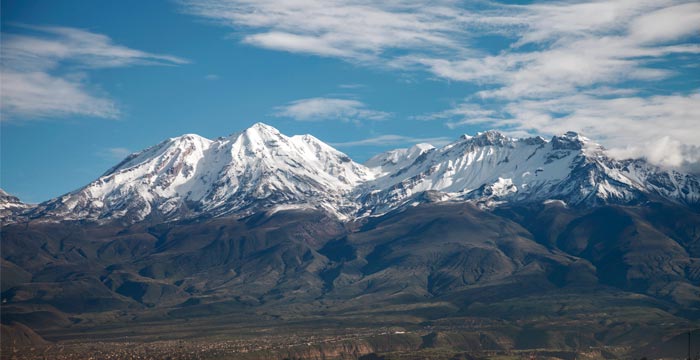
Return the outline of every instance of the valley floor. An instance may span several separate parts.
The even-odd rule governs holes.
[[[622,347],[589,348],[577,350],[547,349],[520,349],[502,350],[469,348],[482,346],[467,340],[483,334],[473,332],[446,332],[429,327],[421,327],[413,329],[371,328],[342,329],[334,328],[315,329],[299,327],[285,331],[279,328],[259,328],[260,333],[267,332],[271,334],[222,336],[208,337],[185,340],[154,340],[136,335],[126,336],[121,341],[106,341],[86,338],[59,341],[55,343],[30,347],[19,347],[3,344],[2,359],[188,359],[366,359],[403,359],[500,359],[598,359],[623,357],[630,352],[630,348]],[[439,337],[463,338],[463,343],[450,345],[433,343]],[[167,334],[168,329],[159,329]],[[190,328],[194,333],[197,328]]]
[[[616,359],[669,358],[683,359],[687,348],[687,332],[661,328],[673,324],[642,325],[639,329],[629,328],[622,336],[637,336],[638,331],[660,340],[651,346],[639,344],[639,349],[628,345],[606,346],[592,343],[592,339],[601,334],[585,333],[592,323],[570,321],[541,321],[539,327],[477,318],[453,318],[415,323],[388,318],[384,319],[387,324],[400,324],[395,326],[376,324],[367,316],[359,317],[351,321],[341,317],[329,317],[325,319],[284,319],[257,321],[251,316],[225,315],[216,317],[189,318],[153,321],[115,322],[99,325],[77,324],[68,328],[58,328],[42,332],[45,343],[21,344],[3,334],[2,359],[240,359],[247,360],[270,359],[362,359],[366,360],[455,359]],[[700,328],[691,333],[695,349],[700,343]],[[523,343],[543,345],[530,348]]]

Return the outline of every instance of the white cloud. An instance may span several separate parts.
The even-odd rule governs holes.
[[[435,146],[443,146],[454,140],[447,137],[432,137],[426,138],[414,137],[390,134],[364,139],[353,141],[333,143],[330,145],[337,147],[371,146],[382,146],[397,145],[423,143],[429,143]]]
[[[421,65],[436,75],[449,80],[471,82],[483,85],[490,85],[492,89],[479,91],[479,95],[484,98],[509,99],[553,97],[599,86],[613,85],[632,80],[650,81],[664,79],[673,75],[675,71],[652,66],[659,60],[674,54],[687,54],[696,55],[700,53],[700,46],[693,44],[666,46],[659,46],[652,48],[640,47],[640,44],[631,42],[631,38],[611,37],[589,38],[567,41],[564,45],[549,47],[538,51],[504,53],[497,55],[453,60],[449,59],[411,56],[405,56],[394,61],[395,66]]]
[[[644,158],[653,163],[669,167],[680,167],[684,162],[682,144],[678,141],[673,139],[668,136],[664,136],[641,144],[635,145],[629,145],[623,148],[616,148],[609,150],[611,156],[624,159],[627,158]]]
[[[316,97],[318,98],[310,98],[293,101],[284,106],[277,108],[276,116],[283,117],[289,117],[299,121],[318,121],[329,120],[356,121],[371,120],[375,121],[388,119],[390,113],[368,109],[366,105],[360,101],[345,99]]]
[[[186,60],[173,56],[153,54],[114,44],[109,37],[74,28],[53,27],[21,26],[27,34],[3,33],[1,60],[2,93],[0,107],[2,111],[2,120],[29,119],[79,115],[107,118],[116,118],[120,113],[114,101],[90,85],[87,75],[91,69],[137,65],[175,65],[187,63]]]
[[[448,119],[447,120],[461,119],[461,121],[467,121],[472,124],[483,123],[493,123],[497,114],[494,110],[482,108],[474,104],[462,103],[450,109],[435,113],[425,115],[415,116],[414,119],[425,121]]]
[[[450,0],[436,1],[427,6],[417,1],[393,1],[371,2],[360,0],[343,1],[337,0],[293,0],[289,1],[259,0],[181,0],[186,12],[212,20],[232,28],[240,34],[244,42],[271,49],[344,58],[356,61],[372,61],[381,58],[383,54],[392,50],[412,50],[418,48],[433,49],[437,47],[459,49],[460,45],[454,39],[465,34],[459,19],[464,13],[453,7]]]
[[[695,56],[700,53],[700,47],[696,41],[682,42],[692,35],[697,36],[700,28],[700,4],[688,3],[677,5],[678,1],[598,1],[581,3],[564,3],[511,7],[501,11],[501,21],[512,25],[510,46],[495,54],[481,57],[420,56],[410,54],[394,60],[396,66],[420,66],[445,79],[490,85],[491,89],[479,91],[481,97],[510,100],[528,98],[547,98],[570,94],[585,89],[614,85],[632,80],[653,81],[672,77],[675,70],[659,66],[659,62],[671,55],[685,54]]]
[[[664,167],[679,168],[693,174],[700,175],[700,147],[693,145],[686,145],[668,136],[663,136],[635,145],[628,145],[624,147],[609,149],[608,153],[615,158],[624,159],[643,158],[650,162]]]
[[[697,35],[700,30],[700,3],[694,2],[664,8],[636,18],[630,25],[630,35],[643,43],[654,43],[667,41],[671,41],[691,35]]]
[[[359,89],[367,87],[363,84],[351,83],[347,84],[342,84],[338,85],[339,88],[344,89]]]
[[[616,150],[638,147],[650,151],[635,151],[656,163],[666,165],[693,162],[688,149],[700,145],[700,124],[698,112],[698,73],[691,75],[686,63],[697,63],[700,52],[700,2],[689,0],[606,0],[546,2],[522,5],[507,5],[489,1],[472,3],[447,0],[432,2],[430,7],[418,0],[395,0],[376,2],[361,0],[182,0],[186,11],[230,27],[246,43],[270,49],[338,58],[358,64],[404,72],[426,72],[440,79],[475,84],[477,90],[464,96],[465,102],[440,112],[414,117],[419,120],[439,120],[451,127],[467,124],[499,128],[516,134],[535,133],[549,134],[578,130]],[[665,153],[657,149],[667,149],[666,157],[653,155]]]
[[[30,118],[41,118],[65,116],[75,114],[107,118],[115,118],[119,115],[119,111],[113,101],[107,98],[92,95],[84,83],[50,75],[41,71],[33,72],[19,72],[3,69],[1,73],[2,81],[1,88],[2,94],[0,107],[3,121],[17,117]]]
[[[601,94],[617,94],[613,97],[601,97],[597,94],[585,92],[553,99],[524,99],[510,102],[498,113],[485,110],[467,103],[441,113],[425,115],[426,119],[446,118],[451,127],[462,125],[485,124],[489,126],[504,128],[512,134],[540,134],[549,135],[560,134],[570,130],[576,131],[600,142],[609,148],[611,155],[622,158],[643,157],[655,164],[676,167],[692,167],[700,158],[695,150],[700,143],[700,93],[684,95],[661,95],[646,97],[630,96],[630,92],[621,89],[608,91]]]
[[[259,46],[265,48],[294,52],[307,53],[324,56],[350,57],[352,54],[350,49],[344,49],[338,46],[334,46],[323,39],[313,36],[300,35],[282,32],[271,32],[267,33],[257,34],[247,36],[244,40],[247,43]]]
[[[688,1],[664,0],[609,0],[585,2],[557,2],[546,4],[512,5],[484,2],[474,5],[447,0],[434,2],[429,7],[419,1],[401,0],[378,2],[359,0],[318,1],[314,0],[183,0],[184,7],[189,13],[211,19],[234,29],[246,43],[270,49],[335,57],[375,66],[407,70],[423,69],[445,79],[495,85],[496,89],[482,92],[482,96],[514,98],[525,96],[550,96],[584,87],[634,80],[655,80],[670,76],[673,72],[649,65],[656,59],[672,54],[698,54],[700,49],[696,43],[668,45],[664,43],[699,33],[700,4]],[[498,50],[480,45],[474,40],[485,35],[503,36],[506,44]]]

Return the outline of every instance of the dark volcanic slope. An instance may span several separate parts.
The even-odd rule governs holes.
[[[223,218],[153,225],[141,223],[125,227],[76,222],[51,223],[37,222],[11,224],[2,228],[2,323],[21,329],[23,325],[52,341],[113,324],[136,329],[145,321],[173,322],[198,317],[200,326],[218,324],[223,318],[254,316],[282,327],[312,321],[341,321],[345,324],[463,326],[469,318],[499,323],[491,330],[501,347],[577,347],[566,334],[583,331],[588,345],[619,344],[653,341],[659,332],[672,333],[697,325],[700,314],[700,215],[677,205],[657,203],[640,207],[604,206],[586,210],[566,208],[555,202],[535,208],[502,207],[494,212],[483,211],[469,204],[426,204],[347,224],[318,212],[294,210],[258,214],[243,218]]]
[[[537,241],[552,249],[560,250],[589,262],[598,283],[631,291],[644,293],[680,304],[697,313],[700,302],[700,231],[700,215],[685,208],[663,203],[653,203],[638,207],[606,206],[585,211],[568,209],[556,204],[545,206],[537,212],[522,208],[499,209],[497,213],[521,223],[532,232]]]
[[[2,280],[18,284],[2,293],[9,304],[26,302],[48,304],[66,312],[91,312],[118,309],[173,306],[189,299],[203,299],[210,302],[225,298],[241,296],[256,302],[265,300],[265,296],[277,285],[299,283],[312,291],[320,288],[320,280],[311,276],[327,260],[314,250],[326,239],[336,237],[344,231],[343,225],[319,213],[287,212],[242,219],[221,218],[202,222],[150,226],[143,224],[127,227],[94,226],[77,222],[16,224],[3,228],[3,254],[5,266],[25,270]],[[21,278],[27,273],[32,274],[30,282],[23,282]]]
[[[508,220],[480,210],[468,204],[454,205],[429,205],[411,208],[369,220],[356,232],[327,244],[321,251],[334,261],[332,267],[338,276],[326,279],[331,290],[327,296],[342,298],[364,296],[376,297],[376,301],[416,301],[448,295],[459,289],[488,284],[511,284],[523,277],[535,277],[545,282],[554,265],[566,267],[573,261],[560,252],[552,251],[534,241],[526,229]]]

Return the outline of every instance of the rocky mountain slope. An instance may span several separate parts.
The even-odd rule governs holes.
[[[225,216],[203,220],[162,223],[141,222],[126,226],[114,223],[32,221],[2,227],[2,324],[22,324],[49,341],[85,339],[116,344],[127,338],[145,341],[220,337],[231,338],[236,331],[246,334],[254,326],[295,333],[300,329],[339,328],[380,329],[393,326],[420,332],[447,331],[455,335],[454,345],[464,350],[529,348],[626,347],[653,344],[662,336],[673,336],[700,324],[700,214],[676,204],[658,203],[642,206],[604,205],[588,209],[577,209],[554,202],[530,207],[501,206],[490,212],[468,203],[423,204],[345,223],[321,210],[301,209],[262,212],[246,217]],[[313,335],[302,343],[314,342]]]
[[[691,206],[697,206],[700,201],[700,183],[695,176],[658,168],[640,160],[615,160],[609,157],[601,146],[573,132],[554,137],[548,141],[540,137],[513,139],[493,130],[473,136],[463,136],[457,141],[438,149],[428,145],[417,145],[409,149],[391,151],[374,157],[366,164],[377,175],[373,181],[362,184],[358,192],[363,207],[372,213],[389,211],[406,202],[420,202],[424,192],[429,191],[433,199],[462,201],[473,200],[485,206],[492,206],[501,203],[533,203],[558,200],[573,206],[586,206],[606,204],[639,204],[653,197],[663,198]]]
[[[287,137],[272,127],[258,123],[242,132],[214,140],[190,134],[170,139],[127,158],[86,187],[39,205],[31,216],[55,219],[123,219],[130,222],[139,221],[149,217],[171,220],[198,215],[220,216],[236,212],[246,213],[276,205],[297,206],[317,208],[339,215],[352,213],[356,205],[347,199],[347,195],[357,184],[369,179],[368,170],[343,154],[310,135]]]
[[[14,221],[18,218],[21,218],[23,214],[32,208],[32,206],[28,204],[23,203],[19,198],[8,193],[1,189],[0,190],[0,221],[5,222],[10,222]]]
[[[404,206],[437,201],[470,201],[489,208],[504,203],[538,203],[557,200],[571,206],[586,206],[608,204],[639,204],[654,198],[659,198],[696,208],[700,205],[700,182],[696,176],[659,168],[640,160],[613,160],[601,146],[575,133],[567,133],[549,140],[539,137],[513,139],[494,131],[463,137],[439,149],[423,144],[378,155],[362,165],[310,135],[287,137],[268,125],[258,123],[242,132],[214,140],[190,134],[170,139],[127,158],[86,187],[38,205],[29,213],[28,217],[55,220],[89,219],[107,221],[117,219],[132,223],[149,218],[167,221],[198,217],[214,217],[232,214],[246,215],[273,208],[306,208],[321,209],[345,220],[370,215],[379,215]]]
[[[275,358],[273,351],[289,348],[268,341],[265,334],[277,333],[281,340],[299,332],[312,335],[292,340],[301,352],[313,350],[322,327],[356,329],[336,336],[356,350],[358,334],[371,334],[383,342],[363,349],[412,350],[449,346],[465,351],[525,349],[628,349],[653,345],[661,336],[670,339],[700,325],[700,188],[696,177],[652,166],[641,160],[613,160],[602,147],[573,132],[547,140],[542,138],[512,139],[493,131],[461,138],[439,149],[423,144],[378,155],[362,166],[310,135],[287,137],[268,125],[257,124],[242,132],[212,141],[192,134],[177,137],[132,155],[84,188],[32,207],[5,193],[0,194],[2,257],[2,326],[20,347],[47,346],[44,340],[77,344],[85,338],[122,349],[122,341],[180,341],[184,339],[257,339],[248,347],[224,347],[262,352],[250,358]],[[409,345],[388,338],[386,328],[397,328],[412,340]],[[236,359],[244,352],[225,354]]]

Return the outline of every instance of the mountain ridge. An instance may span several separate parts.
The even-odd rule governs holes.
[[[243,131],[212,140],[191,133],[172,138],[128,156],[97,179],[84,187],[32,207],[16,208],[11,217],[6,211],[2,217],[9,221],[18,218],[57,220],[116,220],[135,222],[150,218],[167,221],[202,216],[216,217],[235,213],[246,214],[282,206],[321,209],[343,219],[379,215],[400,207],[427,201],[470,201],[488,209],[506,203],[540,202],[557,199],[571,206],[610,204],[632,204],[660,198],[695,208],[700,204],[700,181],[693,175],[659,168],[642,160],[617,160],[609,157],[602,146],[574,132],[551,137],[510,138],[495,130],[462,136],[457,140],[440,148],[427,144],[417,144],[409,148],[392,150],[372,157],[364,164],[355,163],[351,158],[311,135],[286,136],[273,127],[262,123],[257,123]]]
[[[223,333],[228,338],[250,335],[250,326],[259,328],[254,337],[274,331],[285,338],[305,328],[313,333],[302,341],[309,350],[325,324],[334,329],[369,329],[384,339],[388,327],[416,335],[417,348],[438,349],[442,346],[432,340],[448,335],[462,349],[579,349],[581,344],[606,350],[615,345],[622,354],[634,347],[654,345],[661,336],[676,335],[698,325],[700,310],[700,212],[693,205],[698,193],[696,177],[662,170],[641,160],[611,160],[597,144],[575,133],[547,138],[512,139],[494,131],[463,137],[441,148],[422,144],[377,155],[362,165],[310,135],[286,137],[271,127],[259,126],[214,141],[186,133],[128,157],[88,186],[34,207],[19,203],[0,230],[2,242],[2,323],[15,338],[78,343],[87,338],[121,351],[127,341],[213,340]],[[263,335],[262,342],[272,341],[251,359],[276,358],[267,351],[280,345]],[[17,205],[18,198],[7,195],[0,200]],[[231,348],[234,358],[243,353]]]
[[[0,189],[0,220],[4,223],[8,221],[13,221],[19,216],[26,211],[32,208],[32,205],[27,204],[23,202],[17,197],[6,192],[2,189]]]
[[[427,149],[411,163],[404,164],[397,172],[387,171],[375,184],[374,191],[384,192],[375,203],[388,202],[391,208],[395,199],[408,198],[415,193],[438,190],[452,195],[445,196],[460,201],[475,200],[487,207],[497,205],[499,200],[519,202],[545,201],[551,199],[563,200],[574,205],[594,205],[604,203],[623,203],[642,202],[653,196],[676,200],[686,205],[695,206],[699,199],[700,188],[696,177],[673,170],[665,170],[649,164],[643,160],[616,160],[608,157],[603,147],[574,132],[568,132],[561,136],[555,136],[548,141],[541,137],[514,139],[494,131],[489,131],[473,136],[463,136],[457,141],[438,149]],[[397,151],[385,152],[389,169],[395,163],[405,160],[395,158]],[[381,154],[369,160],[381,169],[387,162],[381,162]],[[405,178],[393,181],[399,173]]]

